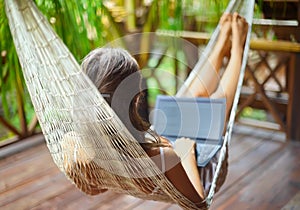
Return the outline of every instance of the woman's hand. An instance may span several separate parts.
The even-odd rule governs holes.
[[[195,154],[196,142],[188,138],[181,138],[176,140],[174,145],[174,149],[176,153],[182,160],[190,154],[194,154],[193,155]]]
[[[162,136],[160,136],[160,142],[168,147],[172,147],[172,145],[168,139]]]

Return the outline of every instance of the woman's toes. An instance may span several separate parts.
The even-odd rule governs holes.
[[[238,13],[234,13],[233,15],[232,24],[232,38],[233,42],[236,47],[242,47],[244,44],[246,37],[248,29],[248,24],[244,17],[240,16]]]
[[[235,21],[241,16],[236,12],[234,12],[232,16],[233,21]]]
[[[229,13],[224,13],[220,19],[220,24],[222,25],[227,21],[231,21],[232,17],[233,16]]]

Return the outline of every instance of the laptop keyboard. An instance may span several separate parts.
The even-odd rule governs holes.
[[[211,159],[220,148],[221,147],[220,145],[206,144],[199,144],[198,142],[197,147],[197,159],[198,165],[206,165],[206,162]]]

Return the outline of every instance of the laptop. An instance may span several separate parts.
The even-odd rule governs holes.
[[[184,137],[189,138],[196,141],[197,165],[201,167],[205,166],[217,152],[221,148],[223,140],[223,136],[222,136],[225,122],[226,98],[215,99],[207,98],[186,98],[162,95],[158,95],[155,106],[152,123],[154,129],[158,134],[167,138],[172,142],[179,138]]]

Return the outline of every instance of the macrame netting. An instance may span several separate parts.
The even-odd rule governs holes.
[[[81,70],[77,62],[64,44],[53,30],[50,25],[31,0],[6,0],[6,11],[11,31],[22,68],[27,87],[50,152],[55,163],[76,186],[88,194],[97,194],[107,189],[132,195],[139,198],[176,203],[184,209],[200,209],[195,204],[183,196],[169,181],[144,151],[140,145],[129,132],[86,75]],[[222,149],[216,174],[209,196],[202,203],[202,209],[206,209],[210,205],[216,185],[218,175],[222,176],[221,171],[223,163],[227,164],[226,155],[226,149],[231,133],[238,97],[236,97],[225,137],[225,141]],[[235,11],[237,7],[246,9],[244,13],[239,10],[242,15],[246,16],[250,28],[254,1],[230,1],[227,12]],[[208,45],[207,52],[212,48],[218,33],[217,29]],[[244,54],[244,58],[247,53],[249,39],[248,35]],[[245,59],[243,59],[243,68],[245,68]],[[188,86],[191,77],[186,81]],[[237,93],[239,97],[240,88],[238,88]],[[238,84],[241,86],[242,78]],[[243,77],[243,69],[240,78]]]

